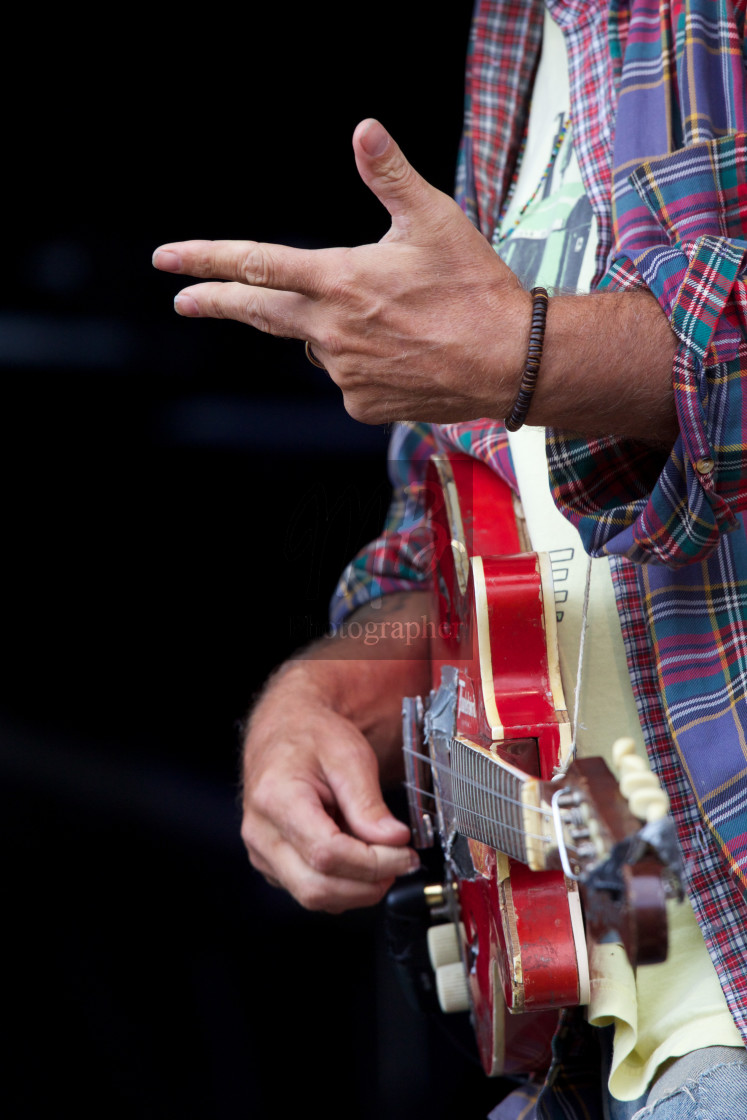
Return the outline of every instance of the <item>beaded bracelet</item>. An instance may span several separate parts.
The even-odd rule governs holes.
[[[506,430],[513,432],[518,430],[525,422],[537,381],[542,356],[548,300],[547,289],[535,286],[532,290],[532,322],[527,357],[517,398],[510,414],[505,421]]]

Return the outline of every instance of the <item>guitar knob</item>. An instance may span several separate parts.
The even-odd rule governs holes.
[[[427,932],[427,939],[429,958],[434,971],[438,971],[442,966],[454,964],[461,961],[460,942],[459,938],[464,936],[464,928],[461,922],[458,934],[456,926],[451,922],[430,926]]]
[[[462,962],[441,965],[436,972],[436,985],[438,1000],[442,1011],[447,1014],[469,1010],[470,998],[466,972]]]

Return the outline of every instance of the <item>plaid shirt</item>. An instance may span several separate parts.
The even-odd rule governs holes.
[[[634,693],[651,759],[669,794],[688,873],[688,890],[735,1021],[747,1041],[747,645],[747,538],[741,512],[747,503],[747,403],[741,382],[747,368],[747,105],[745,90],[744,0],[546,0],[568,47],[574,144],[599,231],[596,285],[614,290],[645,286],[657,297],[680,341],[672,378],[681,433],[669,455],[634,441],[610,438],[586,440],[548,431],[548,463],[555,502],[574,524],[591,556],[609,556]],[[458,197],[468,215],[490,238],[515,165],[526,123],[531,84],[540,48],[544,0],[477,0],[468,64],[465,127],[457,178]],[[422,562],[425,528],[417,491],[428,456],[437,449],[457,449],[484,461],[515,487],[505,429],[494,421],[440,426],[402,424],[392,434],[390,471],[395,493],[384,533],[346,568],[332,603],[333,624],[371,597],[416,585],[428,575]]]

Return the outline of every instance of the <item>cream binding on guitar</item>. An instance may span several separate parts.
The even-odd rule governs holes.
[[[443,1010],[470,1010],[483,1068],[489,1075],[544,1069],[559,1008],[589,1002],[588,939],[622,941],[632,965],[662,961],[667,953],[666,896],[681,891],[677,850],[664,792],[627,740],[615,745],[622,787],[600,758],[571,761],[571,729],[558,669],[554,597],[547,558],[523,549],[513,494],[488,467],[467,456],[450,454],[432,459],[426,484],[434,551],[432,673],[433,689],[428,700],[406,698],[403,708],[404,749],[411,823],[416,847],[427,848],[439,837],[445,860],[446,882],[425,888],[434,918],[427,940]],[[629,806],[620,787],[634,798]]]

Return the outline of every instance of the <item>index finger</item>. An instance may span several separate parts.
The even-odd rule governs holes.
[[[295,813],[284,823],[285,836],[295,850],[300,853],[305,863],[319,874],[329,877],[350,879],[372,883],[406,874],[420,866],[419,855],[406,843],[392,845],[367,842],[342,830],[321,805],[310,801],[303,804],[299,799],[294,802]]]
[[[296,292],[313,297],[320,294],[320,263],[317,255],[324,250],[307,250],[281,245],[248,241],[220,240],[193,240],[165,244],[156,249],[153,255],[153,266],[162,271],[206,279],[232,280],[254,286]]]

